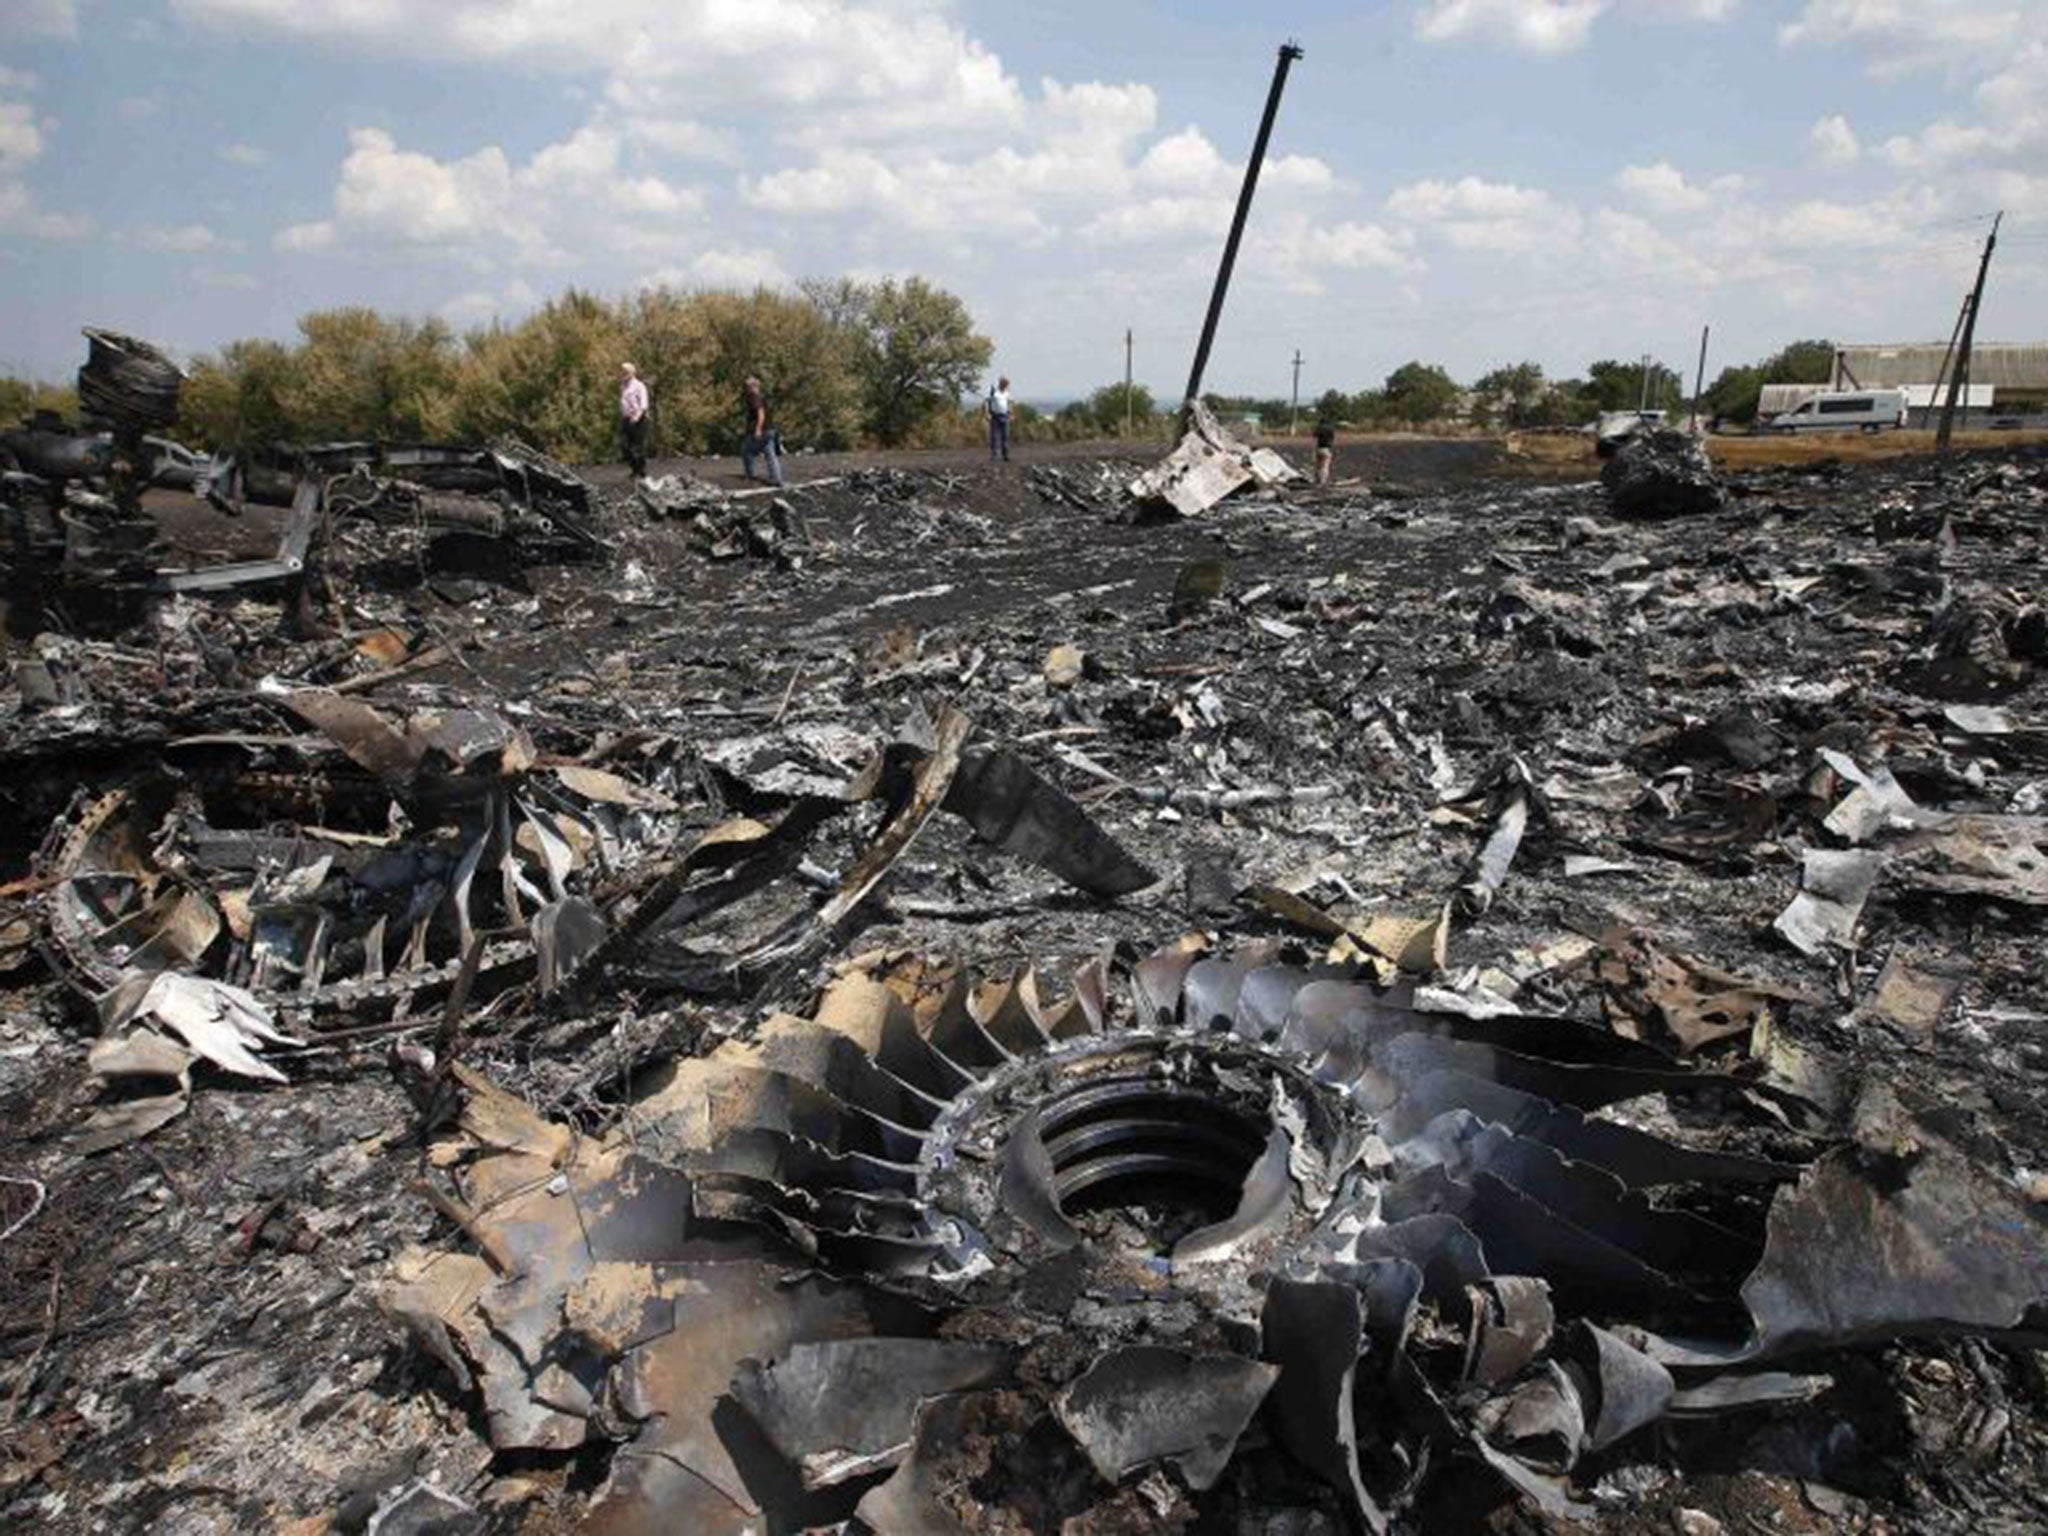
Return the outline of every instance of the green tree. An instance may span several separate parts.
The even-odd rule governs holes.
[[[1443,419],[1453,411],[1461,393],[1458,386],[1442,367],[1411,361],[1402,365],[1387,377],[1383,392],[1390,416],[1414,426]]]
[[[42,410],[52,411],[67,420],[76,420],[79,402],[73,385],[54,385],[26,379],[0,378],[0,428],[10,427]]]
[[[1481,377],[1474,385],[1478,413],[1483,421],[1520,428],[1537,424],[1534,418],[1547,392],[1546,381],[1541,366],[1531,360],[1517,364],[1499,367]]]
[[[559,456],[585,462],[617,456],[618,364],[631,359],[626,329],[614,308],[598,297],[571,289],[515,326],[496,325],[469,334],[460,371],[456,432],[464,438],[486,440],[508,434]]]
[[[1367,389],[1351,397],[1349,409],[1350,419],[1355,422],[1383,425],[1397,419],[1388,397],[1383,390]]]
[[[1727,421],[1742,422],[1753,421],[1757,413],[1762,386],[1766,382],[1764,370],[1756,365],[1725,367],[1707,389],[1701,402],[1704,410]]]
[[[447,436],[455,422],[454,394],[459,357],[451,331],[439,320],[390,319],[361,306],[307,314],[299,323],[302,340],[283,381],[283,403],[295,431],[309,441],[348,439],[421,440]]]
[[[1634,411],[1644,402],[1644,368],[1641,362],[1625,363],[1609,359],[1589,364],[1587,390],[1595,411]],[[1676,412],[1682,405],[1682,388],[1677,372],[1654,360],[1649,366],[1648,407]]]
[[[240,450],[289,440],[297,436],[288,403],[294,359],[291,349],[275,341],[254,339],[231,342],[216,354],[195,360],[180,395],[177,435],[191,446],[222,450]]]
[[[1338,424],[1350,420],[1352,413],[1352,399],[1334,387],[1323,392],[1316,400],[1313,409],[1314,420]]]
[[[1808,339],[1791,342],[1759,365],[1767,383],[1790,383],[1823,384],[1832,381],[1836,347],[1831,341],[1824,339]]]
[[[663,289],[641,295],[629,305],[626,322],[632,354],[656,393],[656,438],[669,451],[736,453],[743,432],[742,391],[746,377],[759,377],[772,402],[775,424],[791,444],[829,450],[849,447],[861,429],[862,393],[852,359],[856,338],[807,297],[759,287],[747,294],[711,290],[686,295]]]
[[[1133,435],[1142,435],[1147,429],[1155,410],[1154,398],[1146,386],[1134,383],[1127,389],[1121,381],[1098,388],[1087,399],[1087,413],[1095,431],[1104,435],[1122,435],[1125,425],[1127,404]]]
[[[974,387],[993,355],[993,344],[974,330],[972,318],[961,299],[916,277],[862,285],[849,298],[844,324],[849,328],[853,363],[863,389],[865,429],[884,447],[903,443]]]

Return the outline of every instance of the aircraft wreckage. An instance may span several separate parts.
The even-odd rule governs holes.
[[[1934,1136],[1910,1138],[1877,1089],[1858,1141],[1803,1166],[1695,1150],[1593,1115],[1619,1101],[1765,1091],[1570,1019],[1438,1011],[1347,966],[1308,963],[1275,946],[1217,954],[1192,940],[1130,962],[1103,959],[1053,997],[1033,972],[986,979],[886,953],[846,964],[809,1019],[777,1014],[751,1036],[672,1066],[606,1138],[583,1139],[464,1069],[453,1131],[434,1154],[458,1179],[439,1199],[474,1247],[402,1256],[385,1304],[479,1401],[500,1451],[567,1450],[597,1436],[625,1436],[583,1528],[604,1532],[793,1530],[847,1516],[880,1533],[974,1530],[975,1435],[1022,1439],[1055,1422],[1107,1484],[1167,1466],[1195,1493],[1214,1486],[1260,1412],[1275,1443],[1334,1487],[1359,1526],[1381,1532],[1458,1465],[1485,1468],[1558,1520],[1592,1516],[1567,1482],[1577,1464],[1650,1425],[1810,1399],[1832,1383],[1796,1363],[1817,1348],[1924,1333],[2037,1330],[2048,1298],[2041,1216]]]
[[[34,426],[7,438],[10,557],[41,586],[0,752],[19,865],[0,888],[0,978],[53,977],[30,1007],[70,1077],[7,1102],[39,1128],[0,1174],[22,1410],[0,1433],[0,1495],[47,1526],[133,1507],[129,1477],[193,1502],[231,1488],[231,1524],[305,1515],[324,1530],[876,1531],[1234,1528],[1274,1532],[1715,1524],[1685,1503],[1733,1467],[1789,1468],[1811,1530],[1844,1509],[1845,1414],[1935,1420],[1900,1378],[1979,1400],[1914,1440],[1916,1457],[2019,1466],[2040,1441],[2028,1386],[2048,1318],[2048,1188],[1978,1099],[2024,1128],[2034,1023],[2021,991],[1960,1007],[1965,985],[2032,986],[2048,836],[2028,694],[2048,653],[2029,581],[2048,475],[2021,461],[1935,491],[1911,469],[1722,479],[1690,440],[1638,439],[1594,486],[1312,491],[1204,422],[1159,464],[1034,465],[1018,483],[863,465],[761,503],[679,475],[612,498],[522,449],[335,447],[227,462],[181,453],[153,348],[97,336],[94,434]],[[534,558],[577,557],[556,591],[359,584],[332,638],[247,623],[235,594],[278,582],[312,613],[352,529],[427,539],[435,527]],[[288,508],[279,557],[212,568],[161,547],[164,491],[185,480],[223,509]],[[203,1249],[176,1243],[125,1212],[156,1200]],[[170,1268],[204,1297],[168,1311]]]
[[[92,328],[87,359],[78,376],[86,427],[67,423],[47,411],[0,433],[0,589],[8,598],[10,627],[23,636],[35,634],[47,607],[70,628],[113,632],[136,621],[148,603],[167,594],[213,592],[266,584],[285,588],[288,620],[303,628],[315,626],[337,524],[352,523],[424,535],[461,535],[502,545],[517,562],[589,558],[602,548],[592,524],[589,488],[579,476],[525,445],[509,441],[493,445],[348,443],[266,446],[257,452],[199,455],[159,433],[175,425],[182,374],[151,342]],[[151,493],[186,495],[238,518],[253,504],[290,508],[274,555],[195,568],[166,565]]]

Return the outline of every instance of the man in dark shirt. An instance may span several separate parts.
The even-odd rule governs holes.
[[[784,475],[780,464],[778,434],[773,426],[770,405],[758,378],[749,377],[744,381],[743,404],[744,425],[742,448],[743,468],[747,479],[755,479],[754,461],[757,456],[764,458],[771,482],[778,487],[784,486]]]
[[[1315,454],[1314,480],[1317,486],[1328,485],[1331,475],[1334,451],[1335,425],[1326,419],[1319,421],[1314,430]]]

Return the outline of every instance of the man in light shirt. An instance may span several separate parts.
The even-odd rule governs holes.
[[[1006,377],[1002,377],[988,395],[985,408],[988,416],[990,453],[992,461],[999,458],[1003,461],[1009,460],[1009,433],[1011,413],[1010,382]]]
[[[620,428],[624,456],[636,481],[646,474],[646,446],[650,400],[646,384],[638,377],[635,364],[624,361],[621,365]]]

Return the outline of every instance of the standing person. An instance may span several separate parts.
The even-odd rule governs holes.
[[[1326,486],[1330,482],[1334,453],[1335,424],[1325,418],[1318,421],[1314,431],[1315,452],[1314,459],[1314,481],[1317,486]]]
[[[985,406],[988,422],[990,454],[992,461],[998,459],[1007,462],[1009,458],[1009,435],[1011,411],[1010,380],[1003,376],[989,392]]]
[[[754,480],[754,461],[757,455],[764,458],[772,483],[778,487],[784,486],[784,478],[779,458],[779,435],[773,426],[770,405],[758,378],[749,376],[744,382],[743,403],[744,425],[742,447],[743,468],[747,479]]]
[[[646,447],[650,398],[646,384],[638,377],[635,365],[630,361],[620,364],[621,382],[619,413],[623,455],[635,480],[644,478],[646,471]]]

